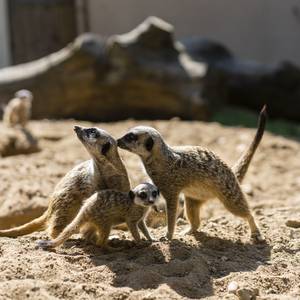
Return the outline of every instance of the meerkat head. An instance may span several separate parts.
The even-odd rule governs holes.
[[[74,130],[77,135],[78,138],[90,153],[93,155],[99,156],[100,152],[103,156],[107,156],[113,149],[116,149],[117,145],[116,140],[108,133],[104,130],[100,129],[96,127],[89,127],[89,128],[78,126],[74,126]]]
[[[33,95],[29,90],[23,89],[21,90],[20,90],[15,93],[15,97],[27,102],[31,103],[33,99]]]
[[[148,207],[155,205],[156,205],[159,200],[159,197],[160,193],[158,188],[154,185],[150,183],[144,183],[137,185],[134,189],[129,192],[129,196],[134,202],[137,205]]]
[[[151,127],[141,126],[137,126],[128,131],[125,135],[117,140],[118,146],[121,148],[137,154],[142,157],[146,157],[150,156],[152,152],[161,147],[164,143],[163,139],[158,131]]]

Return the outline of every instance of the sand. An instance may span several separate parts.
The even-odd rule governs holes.
[[[165,226],[150,230],[157,241],[136,247],[131,241],[131,237],[128,232],[114,231],[111,237],[113,245],[123,246],[125,250],[115,253],[105,253],[100,249],[87,243],[76,235],[54,251],[44,251],[36,247],[36,240],[48,237],[44,231],[13,239],[0,237],[0,299],[187,299],[191,298],[198,299],[254,299],[258,292],[257,299],[300,299],[300,229],[287,226],[286,221],[300,221],[300,142],[266,133],[244,180],[244,188],[255,217],[267,242],[262,244],[254,244],[250,242],[248,226],[245,222],[226,211],[218,200],[212,200],[203,207],[201,230],[194,236],[186,236],[181,233],[189,227],[185,219],[178,219],[175,237],[172,241],[159,241],[166,231]],[[88,154],[76,138],[72,130],[74,123],[88,126],[92,123],[71,121],[35,121],[30,124],[30,130],[38,139],[42,152],[26,155],[13,156],[0,159],[0,224],[2,228],[25,222],[42,213],[47,203],[47,197],[61,177],[76,164],[88,158]],[[129,121],[115,123],[97,124],[117,137],[136,124],[154,125],[171,145],[186,144],[200,145],[212,149],[230,164],[237,160],[252,138],[256,130],[240,128],[226,128],[216,123],[184,122],[175,119],[170,121],[139,122]],[[135,155],[120,151],[134,185],[145,178],[139,160]],[[227,285],[233,281],[238,284],[238,296],[227,292]]]

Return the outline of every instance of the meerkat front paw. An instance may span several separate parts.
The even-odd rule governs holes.
[[[166,239],[170,241],[171,240],[173,239],[173,234],[172,234],[168,232],[166,236]]]
[[[38,240],[37,242],[37,246],[43,249],[47,249],[52,248],[54,247],[52,241],[42,240]]]
[[[252,233],[251,236],[251,240],[255,243],[261,243],[265,242],[265,238],[262,236],[260,232],[254,232],[256,233]]]

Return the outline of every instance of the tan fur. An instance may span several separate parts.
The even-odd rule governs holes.
[[[93,158],[76,166],[63,177],[56,187],[49,200],[49,205],[47,211],[40,217],[24,225],[15,228],[4,230],[0,230],[0,236],[15,237],[38,231],[47,229],[51,237],[54,238],[58,236],[77,214],[84,200],[88,198],[97,191],[105,189],[114,189],[125,192],[130,191],[130,186],[126,170],[119,156],[116,141],[106,131],[96,128],[83,128],[75,125],[75,130],[79,139]],[[88,237],[93,235],[93,229],[85,228],[85,232]]]
[[[112,227],[125,222],[127,225],[136,243],[140,241],[139,228],[147,239],[152,241],[152,239],[145,224],[145,218],[150,208],[150,206],[154,204],[159,194],[157,188],[151,184],[145,183],[137,186],[134,190],[127,193],[111,190],[107,190],[96,193],[89,198],[82,207],[77,215],[74,219],[63,231],[58,237],[50,241],[39,241],[38,246],[45,248],[51,248],[59,246],[63,243],[72,235],[84,227],[94,228],[96,235],[94,240],[95,244],[105,249],[112,250],[120,250],[116,248],[112,248],[107,245],[107,241]],[[143,199],[139,198],[140,192],[147,194],[147,198]],[[156,196],[152,196],[154,191]]]
[[[148,174],[161,191],[167,203],[167,213],[168,231],[167,238],[172,239],[174,233],[179,193],[185,193],[186,213],[191,225],[189,232],[192,233],[196,232],[200,225],[200,209],[203,203],[207,200],[215,197],[219,198],[226,208],[235,215],[242,217],[248,221],[251,232],[251,236],[255,239],[260,240],[261,236],[258,228],[255,223],[247,202],[246,197],[242,191],[239,183],[243,178],[263,133],[266,114],[265,109],[261,112],[258,133],[253,142],[246,153],[241,158],[238,165],[234,169],[238,177],[238,179],[230,167],[211,151],[201,147],[193,146],[170,147],[165,142],[159,132],[153,128],[140,126],[132,129],[125,136],[118,140],[118,145],[122,148],[137,154],[141,157],[146,170]]]
[[[7,105],[4,110],[3,119],[4,124],[9,127],[13,127],[20,126],[24,128],[27,124],[30,119],[31,115],[31,111],[32,101],[33,98],[31,93],[30,92],[25,90],[20,91],[16,93],[16,98],[12,99]]]

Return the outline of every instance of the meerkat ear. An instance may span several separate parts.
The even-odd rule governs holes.
[[[154,143],[153,139],[154,138],[150,137],[146,140],[145,145],[146,149],[149,151],[151,151],[153,147]]]
[[[157,194],[159,197],[160,193],[160,190],[158,188],[157,190]]]
[[[135,197],[135,195],[133,191],[131,189],[129,192],[129,197],[132,201]]]
[[[110,148],[111,144],[108,142],[104,144],[102,148],[101,153],[104,155],[106,155]]]

